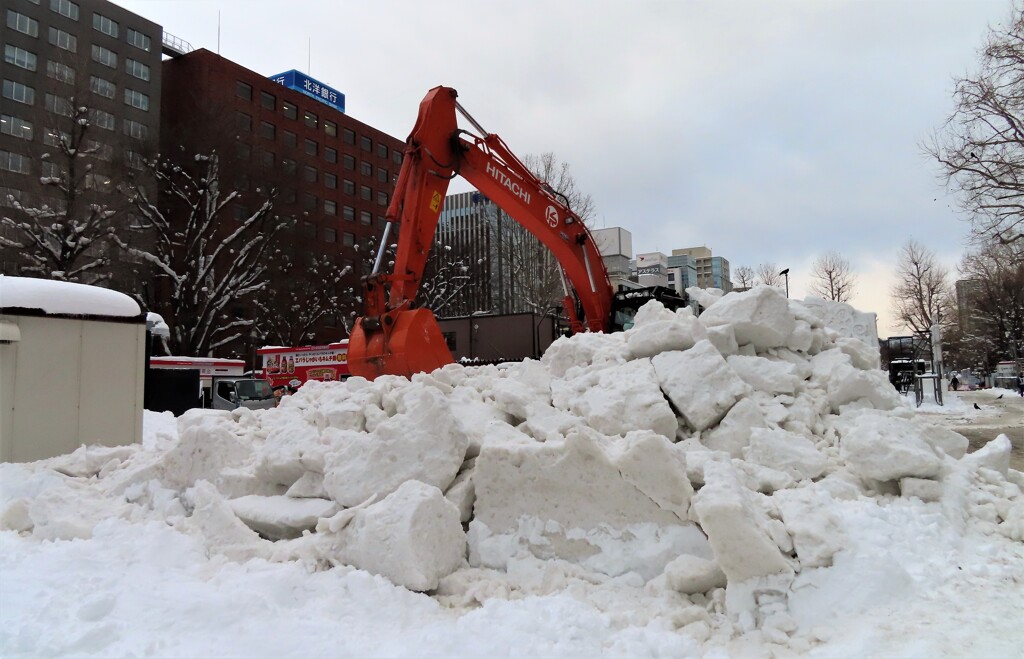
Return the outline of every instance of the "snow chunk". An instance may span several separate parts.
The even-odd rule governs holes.
[[[732,325],[739,345],[752,344],[759,353],[770,348],[785,346],[796,326],[794,316],[790,313],[788,301],[784,292],[774,286],[758,286],[746,292],[727,294],[702,314],[699,318],[707,328],[723,325]]]
[[[739,458],[743,455],[742,450],[749,444],[752,428],[766,428],[765,416],[760,407],[755,401],[749,398],[742,398],[729,411],[718,426],[704,432],[700,440],[703,445],[712,450],[719,451],[725,451],[735,458]]]
[[[892,481],[907,477],[930,478],[938,475],[941,467],[941,459],[925,438],[926,429],[911,421],[888,415],[870,412],[863,412],[848,420],[844,419],[836,423],[841,433],[840,449],[842,457],[853,472],[860,476],[879,481]]]
[[[814,443],[805,437],[782,429],[772,429],[756,428],[751,431],[750,444],[744,451],[746,459],[760,465],[785,472],[797,480],[813,479],[821,475],[827,466],[827,460],[815,447]]]
[[[726,358],[727,362],[740,378],[752,387],[757,390],[775,394],[794,394],[798,383],[795,365],[785,361],[775,361],[760,357],[754,357],[739,355],[733,355]]]
[[[459,519],[459,511],[436,487],[410,479],[383,500],[358,511],[343,531],[342,561],[358,568],[387,578],[396,584],[416,591],[425,591],[436,588],[440,579],[452,573],[463,563],[466,547],[466,537]]]
[[[677,418],[658,386],[654,368],[649,359],[638,359],[623,364],[596,371],[569,381],[556,381],[552,383],[552,399],[556,407],[568,410],[584,419],[589,426],[605,435],[622,435],[632,430],[644,429],[652,431],[674,440],[678,426]]]
[[[706,329],[688,308],[681,309],[679,313],[668,312],[669,318],[640,324],[641,313],[647,308],[657,303],[652,301],[646,304],[637,315],[637,320],[634,328],[626,332],[626,343],[632,358],[651,357],[662,352],[674,350],[686,350],[693,347],[696,342],[707,338]]]
[[[301,499],[284,496],[269,496],[249,495],[227,501],[233,512],[249,527],[263,536],[273,540],[298,537],[306,530],[312,531],[319,519],[333,516],[339,509],[336,503],[330,500],[309,498]]]
[[[673,512],[681,519],[686,519],[693,490],[688,478],[684,452],[662,436],[652,432],[640,430],[631,432],[626,435],[623,443],[615,445],[610,453],[612,464],[618,468],[623,478],[649,497],[662,508]]]
[[[677,410],[681,413],[689,426],[695,430],[703,430],[719,422],[739,399],[750,392],[750,387],[741,380],[709,341],[699,341],[692,349],[683,352],[675,351],[658,354],[652,360],[661,387]]]
[[[705,486],[694,496],[693,503],[702,529],[707,535],[717,560],[730,583],[743,581],[756,577],[778,574],[792,574],[792,569],[776,543],[768,532],[768,518],[753,499],[756,495],[745,488],[731,465],[721,462],[710,461],[704,464]]]
[[[726,576],[717,563],[713,561],[690,555],[682,555],[677,558],[667,565],[664,572],[668,584],[672,589],[685,594],[704,593],[715,588],[723,588],[726,584]]]
[[[324,487],[333,500],[347,507],[353,506],[374,495],[383,496],[392,492],[407,480],[417,480],[445,490],[453,481],[466,456],[468,439],[457,426],[443,394],[436,389],[417,383],[411,383],[403,389],[397,414],[378,425],[373,434],[329,430],[325,434],[336,448],[325,456]]]

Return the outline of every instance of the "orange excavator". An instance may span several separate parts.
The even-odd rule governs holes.
[[[611,330],[614,295],[599,251],[590,232],[557,192],[533,175],[496,134],[486,132],[458,103],[455,89],[439,86],[430,90],[420,104],[417,120],[406,142],[403,163],[386,216],[386,224],[371,274],[363,279],[365,314],[356,320],[349,339],[348,362],[352,374],[370,379],[387,374],[410,376],[417,372],[428,372],[454,361],[431,310],[414,306],[450,180],[459,174],[541,241],[551,251],[561,266],[565,293],[563,304],[571,332]],[[392,272],[380,272],[384,251],[394,225],[400,228]],[[457,111],[480,135],[458,129]]]

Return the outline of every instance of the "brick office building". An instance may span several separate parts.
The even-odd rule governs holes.
[[[110,222],[123,222],[125,201],[117,190],[130,169],[140,167],[141,158],[155,150],[160,127],[162,27],[105,0],[11,0],[2,4],[3,23],[0,29],[4,50],[0,128],[0,208],[7,217],[23,220],[11,201],[11,197],[28,208],[63,208],[69,201],[56,186],[41,185],[40,177],[67,182],[70,158],[61,154],[60,140],[77,151],[73,207],[67,213],[81,217],[94,204],[120,211]],[[2,271],[15,275],[24,264],[15,248],[0,249]],[[89,124],[83,128],[76,113],[83,107]],[[105,248],[101,241],[96,241],[87,258]],[[19,234],[6,228],[7,236],[18,241]]]
[[[287,87],[202,48],[163,62],[162,152],[208,153],[212,147],[221,155],[221,189],[236,189],[243,193],[274,187],[278,190],[273,212],[295,221],[278,235],[279,246],[297,254],[330,256],[339,270],[351,265],[352,271],[339,286],[339,292],[354,288],[358,292],[358,277],[365,273],[366,245],[380,236],[402,158],[404,142],[353,118],[338,109],[339,104]],[[345,330],[336,315],[328,315],[316,326],[314,343],[345,339]],[[356,303],[350,294],[341,300],[339,312],[350,310]],[[252,310],[236,305],[232,312],[239,317],[253,317]],[[241,216],[249,211],[241,200],[234,212]]]

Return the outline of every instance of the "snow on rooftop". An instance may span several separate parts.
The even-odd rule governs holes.
[[[122,317],[135,317],[141,315],[141,308],[131,297],[119,292],[95,286],[66,282],[32,278],[16,277],[0,275],[0,308],[20,308],[39,309],[48,314],[88,315]]]
[[[638,312],[634,329],[615,334],[582,334],[554,342],[542,360],[499,367],[451,365],[426,375],[307,384],[271,411],[191,411],[179,418],[149,413],[140,447],[88,447],[39,463],[0,465],[0,561],[1,647],[12,656],[102,655],[223,656],[1017,656],[1024,645],[1024,474],[1009,467],[1011,442],[1004,434],[970,455],[965,437],[923,419],[889,384],[873,346],[830,329],[816,310],[764,286],[715,298],[701,318],[651,302]]]

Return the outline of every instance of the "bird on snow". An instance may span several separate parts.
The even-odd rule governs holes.
[[[975,404],[974,402],[974,409],[979,410],[981,409],[976,402]]]
[[[1003,398],[1003,394],[1000,394],[997,398],[997,400]]]

